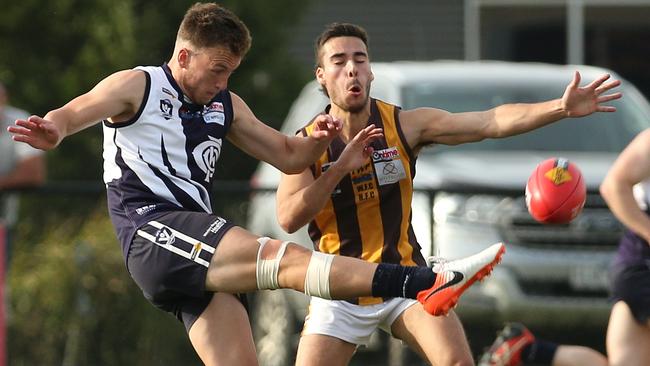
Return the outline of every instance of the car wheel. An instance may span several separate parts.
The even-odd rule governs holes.
[[[293,309],[283,290],[277,290],[271,291],[267,290],[257,292],[254,297],[251,315],[251,321],[258,359],[260,365],[275,366],[281,366],[293,364],[297,347],[297,341],[299,334],[299,327],[296,321]]]

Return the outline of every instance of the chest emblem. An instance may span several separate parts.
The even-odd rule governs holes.
[[[161,99],[160,102],[160,109],[162,116],[165,120],[168,120],[172,118],[173,109],[173,105],[169,99]]]
[[[195,147],[192,153],[194,159],[197,165],[205,174],[205,183],[210,182],[215,173],[217,161],[219,157],[222,144],[222,140],[209,136],[209,140],[203,142]]]

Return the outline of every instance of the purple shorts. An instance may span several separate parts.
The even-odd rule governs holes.
[[[650,317],[650,259],[648,243],[635,234],[627,231],[621,240],[618,253],[610,270],[611,276],[611,300],[615,302],[620,301],[624,301],[630,308],[634,317],[640,324],[645,325]]]

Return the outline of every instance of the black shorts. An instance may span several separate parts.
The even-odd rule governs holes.
[[[624,301],[629,307],[635,319],[642,325],[646,325],[650,317],[650,263],[646,262],[640,262],[640,263],[624,265],[620,264],[612,268],[612,284],[611,288],[612,294],[611,298],[613,302]]]
[[[234,225],[221,217],[207,213],[178,211],[172,211],[145,224],[139,228],[132,241],[128,254],[128,268],[129,272],[148,300],[157,307],[173,314],[184,323],[187,331],[208,305],[214,294],[206,291],[205,284],[208,267],[216,247],[223,236]]]

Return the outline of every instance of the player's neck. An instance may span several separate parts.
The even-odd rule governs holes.
[[[185,99],[185,101],[191,103],[195,103],[191,98],[185,85],[182,76],[182,70],[180,66],[176,60],[174,58],[168,62],[167,66],[168,66],[173,78],[178,86],[181,90]]]
[[[370,103],[368,103],[361,110],[353,112],[339,108],[333,104],[330,111],[330,114],[342,120],[343,124],[343,128],[340,136],[346,142],[353,138],[359,131],[367,126],[370,115]]]

